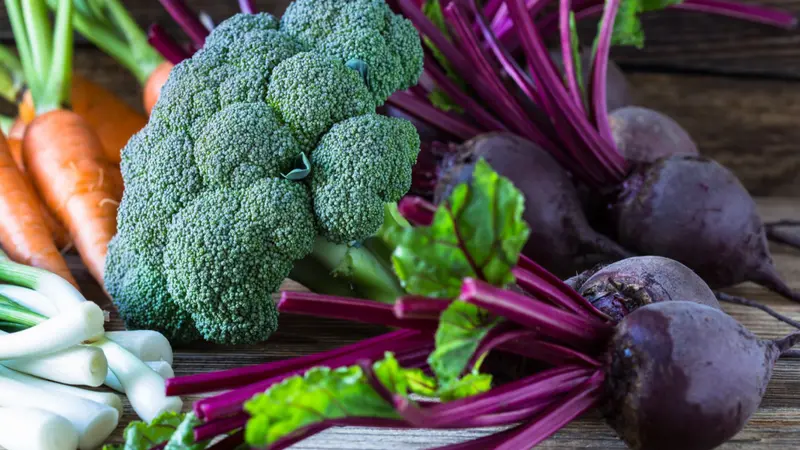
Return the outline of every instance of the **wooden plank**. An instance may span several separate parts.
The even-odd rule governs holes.
[[[201,343],[175,349],[175,370],[178,375],[214,371],[277,360],[342,346],[379,333],[381,328],[348,322],[286,315],[281,318],[281,328],[268,342],[252,346],[220,346]],[[800,447],[800,359],[780,360],[761,407],[742,432],[720,449],[725,450],[782,450]],[[424,449],[477,438],[497,429],[471,430],[379,430],[364,428],[336,428],[301,443],[292,448],[311,450],[374,449]],[[591,413],[562,430],[538,448],[563,450],[572,449],[621,450],[625,447],[596,413]],[[726,305],[725,310],[762,338],[775,338],[792,332],[791,328],[758,311],[743,307]],[[782,299],[754,285],[745,284],[729,291],[766,303],[792,318],[800,320],[800,305]],[[793,289],[800,289],[800,252],[776,244],[772,249],[777,265]],[[791,218],[800,219],[800,208],[796,208],[796,200],[791,198],[757,199],[764,219]],[[103,294],[89,277],[76,255],[70,254],[69,261],[88,297],[97,298]],[[110,442],[120,442],[123,427],[135,417],[126,400],[124,418]],[[122,329],[119,319],[114,313],[111,328]],[[187,397],[184,404],[187,408],[196,397]]]
[[[800,84],[789,81],[729,78],[725,77],[671,74],[634,73],[629,75],[637,103],[663,112],[678,121],[694,138],[703,154],[710,156],[734,171],[753,195],[800,195],[800,154],[797,150],[797,144],[800,140],[800,129],[797,125],[800,117]]]

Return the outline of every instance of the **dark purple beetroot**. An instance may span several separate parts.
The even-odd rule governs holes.
[[[661,158],[674,155],[695,155],[699,154],[696,144],[685,130],[673,119],[659,112],[646,108],[634,106],[628,106],[613,111],[609,117],[610,128],[617,148],[624,157],[631,163],[651,163]]]
[[[580,284],[576,290],[596,307],[615,320],[619,321],[633,311],[647,304],[666,301],[691,301],[719,309],[720,307],[715,295],[705,282],[689,268],[677,261],[659,256],[642,256],[628,258],[606,266],[592,274]]]
[[[470,181],[475,162],[481,158],[485,159],[499,174],[510,179],[525,196],[525,208],[524,217],[531,229],[531,234],[523,253],[556,275],[565,277],[589,268],[599,263],[615,261],[632,255],[628,251],[590,227],[583,212],[573,183],[561,167],[548,153],[532,142],[509,133],[491,133],[481,135],[461,145],[451,158],[445,160],[435,195],[437,203],[448,196],[455,185]]]
[[[629,85],[623,72],[619,66],[609,59],[607,69],[607,79],[606,83],[607,95],[607,106],[609,112],[633,104],[633,99]],[[584,48],[581,54],[582,79],[585,85],[591,76],[589,72],[592,66],[592,48]],[[563,74],[563,62],[560,50],[550,51],[551,58],[559,72]]]
[[[632,174],[626,181],[614,210],[617,233],[620,244],[639,253],[664,256],[681,262],[691,268],[713,289],[725,287],[748,281],[758,283],[790,299],[800,299],[780,278],[773,264],[762,223],[753,200],[732,172],[712,160],[698,156],[673,156],[660,160]]]
[[[773,365],[781,353],[793,344],[798,336],[791,336],[779,341],[762,341],[724,312],[701,304],[680,301],[649,304],[633,312],[619,324],[611,341],[606,368],[606,391],[609,395],[602,409],[609,423],[632,450],[711,450],[734,436],[758,407],[772,373]]]

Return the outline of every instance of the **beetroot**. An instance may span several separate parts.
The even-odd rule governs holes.
[[[731,172],[712,160],[697,156],[674,156],[660,160],[629,177],[616,205],[615,212],[619,242],[643,253],[662,255],[679,261],[690,267],[713,288],[725,287],[746,281],[758,283],[796,301],[798,296],[780,279],[772,262],[764,232],[764,227],[757,212],[755,203],[738,180]]]
[[[631,256],[629,252],[605,236],[594,231],[589,225],[583,212],[572,181],[553,158],[534,143],[509,133],[490,133],[481,135],[459,146],[450,158],[445,159],[435,194],[437,202],[449,195],[453,187],[470,180],[475,163],[481,158],[485,159],[497,173],[511,180],[524,195],[526,203],[524,218],[531,228],[531,238],[522,252],[556,275],[567,276],[582,271],[602,262],[609,262]]]
[[[611,341],[606,367],[606,391],[609,395],[602,409],[609,423],[632,450],[707,450],[717,447],[736,434],[756,410],[766,389],[775,363],[781,353],[794,343],[796,336],[780,341],[767,341],[759,339],[723,311],[703,305],[681,301],[656,303],[639,309],[628,316],[618,325]]]
[[[692,301],[719,309],[719,304],[713,292],[701,278],[685,265],[671,259],[657,256],[632,257],[609,265],[590,275],[575,289],[599,309],[616,321],[620,320],[631,312],[648,304],[669,301]]]
[[[609,117],[609,123],[617,150],[629,161],[633,163],[651,163],[661,158],[678,154],[697,155],[698,151],[696,145],[690,136],[679,124],[669,117],[661,113],[651,109],[635,106],[630,106],[612,111]]]

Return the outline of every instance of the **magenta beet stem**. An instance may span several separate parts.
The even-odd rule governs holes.
[[[558,13],[560,28],[560,40],[565,79],[566,80],[568,89],[573,101],[581,112],[585,112],[582,92],[578,82],[578,77],[576,72],[575,61],[573,55],[581,50],[573,48],[572,33],[570,26],[571,0],[560,0]]]
[[[436,210],[436,206],[421,197],[415,196],[404,196],[398,203],[398,210],[401,215],[413,225],[418,226],[429,226],[432,224]]]
[[[591,313],[604,322],[612,322],[611,318],[597,308],[588,300],[581,295],[570,286],[553,274],[531,259],[526,256],[521,254],[518,260],[518,268],[522,269],[537,277],[540,280],[545,284],[536,284],[540,286],[546,285],[554,287],[567,296],[575,303],[582,306],[582,308]]]
[[[742,20],[765,24],[787,29],[791,29],[797,27],[797,16],[788,12],[771,8],[751,5],[730,1],[708,0],[686,0],[682,3],[671,5],[672,8],[678,9],[695,11],[725,16]]]
[[[254,14],[254,5],[252,0],[239,0],[240,11],[243,13],[250,14]]]
[[[193,408],[198,417],[207,421],[223,418],[241,412],[243,403],[258,393],[262,393],[275,384],[289,377],[304,373],[307,368],[303,368],[286,372],[253,384],[244,387],[195,402]],[[332,368],[352,365],[363,359],[374,360],[382,358],[386,352],[393,352],[399,361],[405,362],[404,357],[407,353],[415,355],[424,348],[432,349],[433,341],[431,336],[418,333],[414,336],[410,336],[404,339],[387,342],[381,345],[320,362],[316,364]]]
[[[518,293],[498,288],[477,279],[467,278],[462,285],[460,299],[485,309],[492,313],[524,326],[539,331],[543,336],[572,345],[578,344],[586,347],[593,348],[597,346],[598,342],[610,335],[613,328],[609,325],[594,319],[590,319],[567,312]]]
[[[533,330],[519,329],[509,322],[505,322],[493,328],[481,342],[468,367],[473,366],[481,356],[495,349],[505,352],[516,354],[523,357],[543,362],[555,366],[559,366],[575,364],[593,367],[600,367],[600,363],[593,358],[583,353],[567,347],[541,340],[538,332]]]
[[[425,15],[418,6],[413,4],[410,0],[395,0],[403,15],[410,20],[421,34],[430,39],[433,44],[454,67],[456,71],[465,76],[469,76],[473,69],[468,63],[466,59],[460,51],[454,47],[451,43],[441,32]]]
[[[269,445],[268,450],[282,450],[323,431],[331,427],[348,426],[363,427],[386,428],[398,428],[396,429],[408,428],[407,424],[400,420],[379,418],[348,417],[346,418],[327,420],[313,424],[298,430],[280,439]]]
[[[400,91],[393,94],[387,101],[389,104],[398,108],[413,116],[417,117],[425,122],[451,134],[460,140],[467,140],[481,133],[481,130],[473,126],[457,115],[443,111],[433,106],[427,101],[406,92]]]
[[[405,296],[398,299],[393,306],[395,316],[401,319],[414,319],[439,320],[441,313],[447,309],[452,302],[445,299],[440,299],[418,296]]]
[[[603,373],[599,371],[583,384],[575,389],[563,400],[542,413],[514,435],[496,448],[496,450],[516,450],[522,448],[533,448],[573,420],[598,404],[603,389]]]
[[[605,4],[593,62],[590,87],[590,97],[592,104],[592,114],[599,133],[606,141],[608,148],[611,148],[619,157],[611,130],[607,105],[607,94],[606,90],[607,70],[610,53],[612,34],[616,16],[620,6],[620,0],[608,0]]]
[[[158,0],[162,5],[181,28],[196,46],[202,47],[209,32],[194,12],[187,6],[183,0]]]
[[[487,435],[479,438],[464,442],[437,447],[430,450],[480,450],[493,449],[512,436],[514,432],[521,428],[521,425],[507,430]]]
[[[245,426],[249,418],[248,414],[241,413],[231,417],[222,419],[197,426],[194,430],[194,436],[195,442],[201,442],[243,427]]]
[[[192,55],[184,49],[157,24],[154,24],[149,27],[147,36],[148,42],[154,48],[166,59],[173,64],[177,64],[185,59],[189,58]]]
[[[278,304],[278,310],[283,313],[301,314],[329,318],[346,320],[381,325],[398,328],[412,329],[426,331],[435,331],[438,326],[437,320],[419,319],[402,319],[395,317],[393,305],[385,304],[369,300],[324,295],[307,292],[283,291]]]
[[[418,335],[418,332],[410,330],[398,330],[342,347],[328,351],[280,361],[210,373],[203,373],[167,379],[166,384],[166,392],[168,396],[177,396],[224,390],[254,383],[280,374],[285,372],[310,368],[320,362],[338,357],[399,340]]]

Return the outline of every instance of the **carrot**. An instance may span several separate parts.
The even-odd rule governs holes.
[[[25,164],[39,192],[47,205],[66,226],[82,259],[96,280],[102,284],[104,264],[108,243],[116,232],[116,214],[122,191],[118,169],[106,158],[102,144],[89,124],[76,113],[62,109],[56,109],[39,116],[28,126],[23,142]]]
[[[129,105],[115,94],[104,87],[76,74],[72,79],[71,98],[71,109],[83,118],[94,129],[101,141],[106,157],[112,162],[118,164],[121,158],[120,154],[121,150],[132,136],[146,125],[148,119]],[[26,89],[19,107],[19,115],[25,123],[30,123],[35,115],[35,109],[30,91]]]
[[[85,37],[131,72],[137,79],[143,88],[143,105],[148,114],[154,105],[172,67],[171,63],[167,61],[150,45],[146,34],[131,16],[120,0],[106,0],[99,2],[92,8],[76,8],[73,20],[74,27]]]
[[[148,78],[144,86],[143,98],[145,110],[149,115],[157,101],[161,91],[161,89],[166,81],[174,65],[168,61],[164,61],[154,70]]]
[[[102,285],[104,263],[108,243],[116,231],[116,210],[122,194],[122,184],[118,166],[110,161],[98,136],[89,122],[76,113],[64,108],[70,103],[73,43],[72,23],[73,13],[73,0],[52,0],[56,5],[56,24],[52,27],[49,21],[45,0],[5,0],[25,77],[35,109],[36,116],[26,127],[22,143],[24,165],[36,189],[46,205],[66,227],[86,266],[97,281]]]
[[[37,267],[53,272],[76,286],[77,285],[55,243],[51,231],[46,225],[42,213],[44,206],[35,194],[29,182],[18,169],[11,155],[5,138],[0,135],[0,244],[12,259],[20,263]]]
[[[14,139],[21,140],[23,136],[26,125],[18,116],[17,118],[13,119],[12,125],[8,131],[7,136],[10,139]]]

